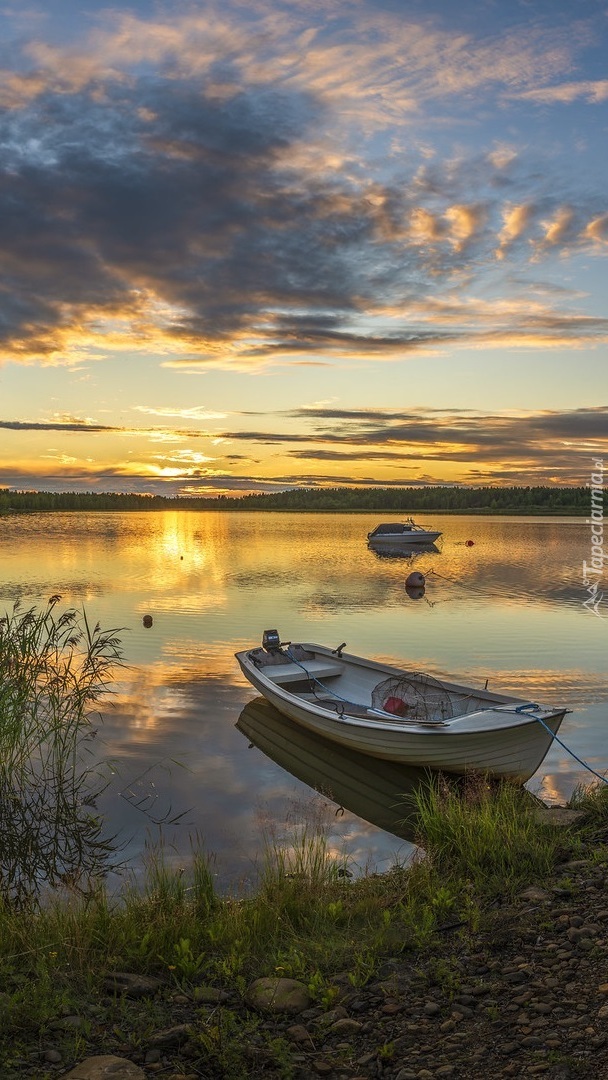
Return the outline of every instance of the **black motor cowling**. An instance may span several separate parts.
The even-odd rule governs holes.
[[[262,642],[262,647],[269,652],[279,649],[281,644],[279,632],[275,629],[271,629],[263,631]]]

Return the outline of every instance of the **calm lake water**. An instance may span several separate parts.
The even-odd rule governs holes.
[[[608,769],[608,682],[607,678],[608,594],[599,618],[584,607],[583,562],[590,559],[590,527],[579,519],[531,519],[422,515],[419,523],[443,530],[437,550],[406,558],[383,558],[367,548],[366,535],[383,517],[377,515],[190,512],[29,515],[3,517],[0,532],[0,614],[19,599],[25,606],[42,605],[57,592],[67,606],[79,606],[105,629],[120,627],[126,663],[95,743],[99,756],[114,763],[115,775],[102,803],[108,830],[121,836],[124,858],[137,870],[148,843],[163,839],[170,861],[186,864],[192,837],[199,837],[214,856],[219,884],[231,888],[252,880],[266,842],[288,845],[302,821],[324,821],[331,851],[360,868],[384,869],[412,852],[405,829],[396,837],[382,807],[372,808],[373,798],[359,810],[385,827],[381,829],[350,809],[346,762],[330,758],[326,747],[307,746],[308,773],[292,776],[288,750],[259,749],[251,722],[253,690],[240,675],[233,652],[259,642],[264,628],[277,628],[283,638],[336,645],[347,640],[349,651],[478,685],[571,708],[559,734],[570,749],[600,773]],[[575,787],[594,778],[556,742],[529,788],[548,802],[565,802]],[[380,803],[395,802],[408,783],[370,762],[370,782]],[[427,577],[426,595],[415,601],[404,589],[405,578],[414,567]],[[324,792],[331,788],[335,801],[314,791],[316,751]],[[173,815],[185,813],[178,826],[168,823]],[[152,615],[152,628],[143,627],[143,616]]]

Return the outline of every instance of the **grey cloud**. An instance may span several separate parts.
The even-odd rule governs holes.
[[[446,240],[448,227],[444,219],[439,244],[423,245],[407,234],[408,216],[422,201],[439,220],[450,203],[465,202],[472,208],[471,193],[490,186],[494,170],[482,160],[428,168],[424,179],[415,183],[413,164],[393,183],[376,184],[377,201],[369,200],[367,185],[327,169],[324,177],[296,164],[299,146],[313,144],[329,108],[318,94],[250,85],[224,100],[209,91],[204,78],[178,78],[175,70],[170,78],[157,73],[104,85],[102,93],[49,93],[1,115],[0,240],[3,256],[0,349],[8,355],[61,353],[69,328],[91,323],[103,342],[103,319],[141,320],[147,293],[181,313],[164,327],[173,344],[204,362],[214,354],[204,345],[239,338],[240,357],[252,362],[284,353],[301,362],[321,363],[323,354],[358,352],[373,357],[406,355],[413,350],[470,338],[492,343],[492,333],[471,328],[467,319],[449,329],[430,329],[412,314],[412,303],[442,292],[447,279],[488,265],[499,225],[499,205],[492,194],[474,199],[481,223],[463,243],[477,262]],[[606,319],[549,317],[519,322],[516,328],[521,335],[551,330],[565,338],[581,335],[592,339],[608,332]],[[374,330],[357,320],[389,303],[400,304],[401,324],[389,334],[380,315]],[[539,215],[559,206],[558,193],[537,199]]]
[[[560,412],[554,411],[521,416],[506,416],[498,414],[471,414],[428,410],[402,413],[391,410],[345,410],[337,408],[303,409],[290,413],[310,422],[319,419],[337,421],[330,430],[319,425],[308,433],[287,434],[256,431],[230,432],[229,438],[265,444],[300,443],[358,446],[360,451],[331,451],[315,449],[310,452],[295,450],[291,453],[300,458],[338,459],[342,456],[367,456],[381,446],[396,448],[401,444],[424,446],[420,456],[409,454],[404,460],[466,461],[477,455],[489,460],[508,456],[514,460],[533,459],[565,463],[581,456],[576,441],[584,439],[587,445],[594,440],[608,452],[608,405]],[[568,440],[572,446],[561,445]]]
[[[123,431],[124,429],[113,426],[82,422],[56,422],[0,421],[0,429],[14,430],[19,431],[69,431],[82,433],[111,432]]]
[[[0,334],[6,345],[17,335],[41,353],[52,346],[48,338],[65,325],[65,303],[111,315],[117,306],[137,311],[138,298],[131,288],[151,287],[157,296],[183,310],[182,322],[172,326],[173,336],[220,338],[248,322],[268,305],[320,306],[318,333],[336,320],[326,314],[331,307],[350,308],[359,279],[349,248],[360,242],[369,226],[362,209],[348,216],[334,211],[334,191],[316,182],[295,183],[283,173],[277,156],[319,118],[321,105],[303,95],[241,94],[226,103],[205,96],[203,87],[184,87],[171,81],[139,81],[131,93],[115,91],[104,104],[93,104],[85,95],[71,99],[49,96],[23,112],[6,115],[0,125],[0,137],[6,149],[0,189],[0,239],[10,275]],[[138,119],[140,108],[149,110],[154,120]]]
[[[338,461],[375,460],[404,462],[412,460],[411,456],[392,451],[378,451],[365,448],[357,451],[340,451],[323,449],[299,450],[287,451],[290,457],[301,459],[312,459],[322,461]]]
[[[280,491],[288,488],[340,486],[357,487],[400,487],[414,485],[432,486],[442,481],[410,480],[379,480],[373,477],[356,478],[346,475],[328,476],[324,474],[287,474],[273,480],[268,480],[257,477],[211,476],[192,479],[188,478],[187,485],[192,492],[195,488],[223,488],[239,491],[257,490],[262,491]],[[186,484],[182,481],[182,488]]]

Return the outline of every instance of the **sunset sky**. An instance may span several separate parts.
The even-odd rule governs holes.
[[[608,7],[604,0],[380,0],[106,5],[95,0],[26,2],[0,11],[0,487],[214,495],[317,485],[505,484],[588,483],[595,456],[608,456]]]

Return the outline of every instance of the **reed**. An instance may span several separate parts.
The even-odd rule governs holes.
[[[608,783],[601,781],[595,781],[588,785],[579,785],[574,791],[569,803],[571,808],[580,811],[584,817],[584,824],[587,829],[605,829],[608,824]]]
[[[45,887],[67,882],[82,883],[90,876],[102,872],[113,847],[109,838],[104,838],[102,821],[94,812],[95,801],[105,786],[103,769],[84,757],[88,742],[94,735],[94,708],[103,694],[108,693],[113,670],[123,662],[117,630],[103,633],[98,625],[91,627],[84,612],[57,609],[61,597],[53,596],[43,610],[22,610],[18,604],[0,620],[0,805],[3,826],[0,836],[0,898],[13,905],[30,905]]]

